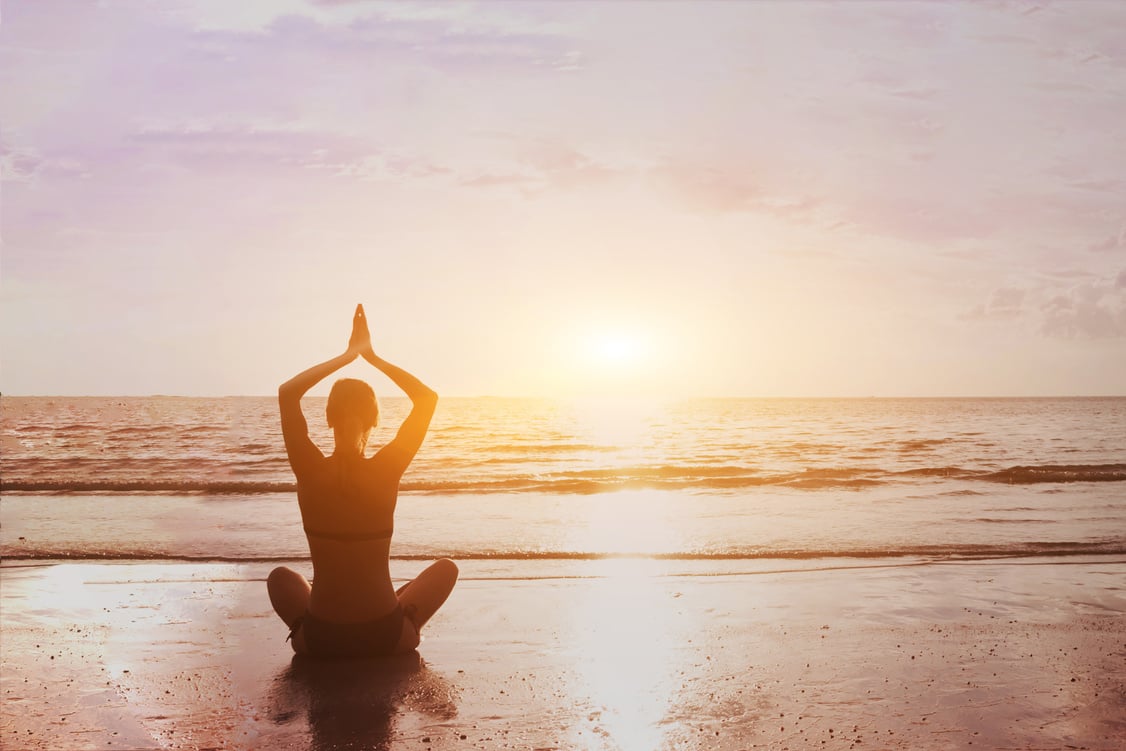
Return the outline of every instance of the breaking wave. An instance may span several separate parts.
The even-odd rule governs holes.
[[[650,489],[720,491],[769,486],[798,489],[856,489],[891,483],[936,478],[974,482],[1030,484],[1126,481],[1126,464],[1016,465],[1002,470],[974,470],[950,466],[928,467],[900,471],[860,467],[822,468],[791,472],[762,472],[753,467],[730,465],[616,467],[545,473],[489,475],[465,474],[454,479],[430,479],[423,477],[402,482],[403,492],[445,494],[503,493],[588,494],[629,489]],[[293,481],[208,479],[47,479],[0,480],[0,492],[72,494],[91,493],[159,493],[237,495],[253,495],[294,492],[297,485]]]

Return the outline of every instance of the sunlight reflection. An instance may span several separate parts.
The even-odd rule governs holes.
[[[596,398],[576,399],[573,403],[573,414],[575,421],[575,435],[597,445],[625,449],[642,449],[648,445],[654,423],[662,419],[669,409],[670,401],[654,398],[635,397],[631,398]]]
[[[68,611],[76,612],[88,617],[91,611],[104,612],[107,605],[103,589],[91,585],[91,581],[104,570],[104,564],[65,563],[51,566],[46,570],[39,587],[28,592],[27,610],[33,611],[58,609],[65,604]]]
[[[668,580],[654,575],[659,562],[649,559],[620,559],[600,562],[599,570],[608,576],[591,587],[586,598],[577,604],[574,640],[578,653],[575,662],[580,683],[579,692],[588,695],[590,704],[587,722],[579,727],[584,733],[571,739],[577,747],[591,748],[592,737],[605,739],[604,747],[627,750],[659,748],[664,731],[663,721],[668,713],[676,688],[678,646],[686,636],[680,633],[682,619],[674,608],[674,595],[667,588]]]
[[[642,555],[656,555],[683,551],[690,547],[683,528],[684,510],[675,506],[685,503],[684,498],[651,491],[635,491],[603,495],[596,503],[584,504],[582,517],[572,520],[564,535],[563,548],[609,554]]]

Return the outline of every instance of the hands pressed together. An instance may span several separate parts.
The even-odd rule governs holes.
[[[348,344],[347,353],[353,358],[374,356],[367,321],[362,304],[358,304],[353,319],[352,333]]]
[[[361,357],[386,376],[409,397],[413,405],[410,413],[400,428],[396,442],[407,462],[412,458],[426,433],[438,399],[437,394],[413,375],[379,357],[373,352],[366,316],[362,305],[357,305],[353,318],[352,332],[345,353],[308,368],[279,386],[278,393],[282,413],[283,433],[286,437],[288,452],[296,440],[302,446],[312,446],[307,437],[307,424],[301,411],[300,400],[310,389],[327,376]]]

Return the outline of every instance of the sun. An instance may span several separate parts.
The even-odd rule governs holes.
[[[609,373],[620,373],[629,372],[641,366],[650,354],[650,343],[641,332],[624,329],[602,329],[590,332],[583,339],[583,359],[587,361],[587,365]]]
[[[564,397],[631,399],[660,395],[663,374],[667,371],[668,349],[656,330],[642,321],[599,319],[592,316],[585,321],[573,323],[559,338],[559,344],[552,357],[542,363],[543,371],[548,374],[550,393]]]
[[[609,330],[596,333],[590,339],[588,346],[588,354],[591,360],[599,364],[620,367],[636,364],[645,355],[645,344],[642,338],[635,333]]]

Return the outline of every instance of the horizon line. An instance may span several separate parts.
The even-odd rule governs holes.
[[[683,401],[706,400],[839,400],[918,399],[1091,399],[1126,398],[1126,393],[1062,394],[1040,394],[900,395],[683,395],[652,396],[642,395],[545,395],[523,394],[512,395],[496,394],[439,394],[440,398],[451,399],[491,399],[581,401]],[[276,394],[179,394],[161,393],[139,394],[8,394],[0,391],[0,398],[103,398],[107,399],[146,398],[220,399],[229,398],[276,398]],[[377,395],[378,398],[409,399],[405,394],[391,395]],[[326,398],[326,395],[306,394],[315,398]]]

